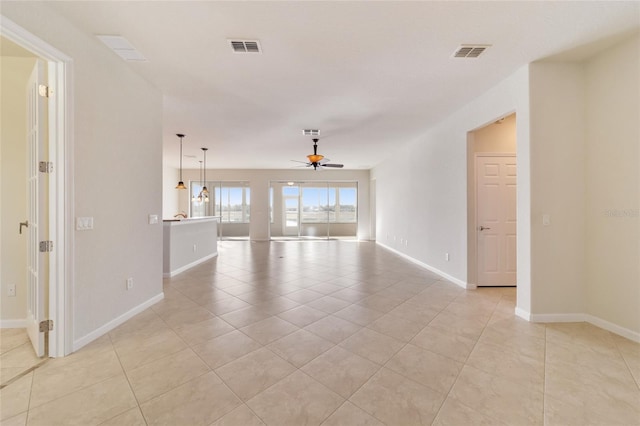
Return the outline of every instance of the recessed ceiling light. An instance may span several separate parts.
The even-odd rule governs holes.
[[[124,60],[129,61],[146,62],[147,60],[127,39],[122,36],[106,35],[97,35],[96,37],[100,40],[113,51]]]

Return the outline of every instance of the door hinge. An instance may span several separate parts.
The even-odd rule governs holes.
[[[39,244],[39,251],[42,252],[52,252],[53,250],[53,242],[51,241],[41,241]]]
[[[41,97],[45,97],[48,98],[52,96],[53,95],[53,91],[46,85],[42,85],[41,83],[38,88],[38,92]]]
[[[41,161],[39,163],[39,171],[43,173],[52,173],[53,171],[53,162]]]
[[[39,331],[42,332],[47,332],[53,330],[53,320],[44,320],[39,323]]]

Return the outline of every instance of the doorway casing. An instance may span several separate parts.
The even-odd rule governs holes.
[[[53,170],[49,175],[48,197],[49,207],[49,240],[53,241],[53,250],[49,255],[49,320],[53,320],[53,328],[49,333],[49,357],[61,357],[71,353],[73,336],[72,323],[73,259],[73,198],[72,123],[70,119],[72,115],[71,93],[72,85],[72,59],[57,49],[0,14],[0,35],[8,39],[47,62],[47,84],[51,93],[48,116],[49,162],[53,163]]]

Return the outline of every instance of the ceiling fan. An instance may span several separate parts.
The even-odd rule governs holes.
[[[316,170],[321,170],[326,167],[333,168],[343,168],[344,166],[343,164],[339,164],[329,163],[329,159],[317,153],[317,145],[318,139],[312,139],[314,143],[313,147],[314,153],[307,156],[308,161],[304,162],[295,160],[290,160],[296,162],[303,163],[306,165],[300,167],[312,167]]]

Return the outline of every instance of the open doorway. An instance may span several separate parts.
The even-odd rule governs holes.
[[[22,126],[24,133],[21,137],[11,138],[7,141],[15,151],[22,150],[24,157],[24,170],[15,172],[23,176],[5,176],[4,160],[5,156],[5,129],[10,122],[3,117],[3,146],[2,207],[18,204],[16,194],[6,189],[13,187],[25,193],[25,202],[21,204],[22,211],[6,219],[18,223],[5,225],[3,214],[2,240],[16,233],[18,238],[28,236],[24,241],[26,262],[16,266],[23,271],[14,283],[3,280],[3,306],[2,328],[25,326],[37,355],[55,357],[67,355],[71,350],[71,333],[66,332],[69,319],[66,286],[72,286],[70,259],[67,254],[71,240],[72,206],[70,195],[66,190],[72,180],[69,167],[69,112],[68,95],[70,58],[1,15],[0,36],[3,55],[20,52],[34,62],[23,87],[25,119],[16,121],[12,132]],[[23,308],[16,318],[5,318],[4,303],[8,300]],[[16,300],[19,291],[25,296],[25,304],[4,297],[10,290],[4,288],[5,283],[15,285]],[[3,114],[5,110],[5,88],[12,87],[11,83],[5,84],[3,71]],[[22,107],[13,103],[6,111],[13,112]],[[2,262],[6,266],[4,257],[8,251],[3,243]],[[16,75],[11,78],[22,79],[26,74]],[[39,72],[31,73],[36,68]]]
[[[477,286],[516,286],[517,265],[516,258],[517,237],[516,232],[516,190],[517,186],[516,165],[516,113],[506,116],[488,125],[470,132],[468,138],[468,283]]]

